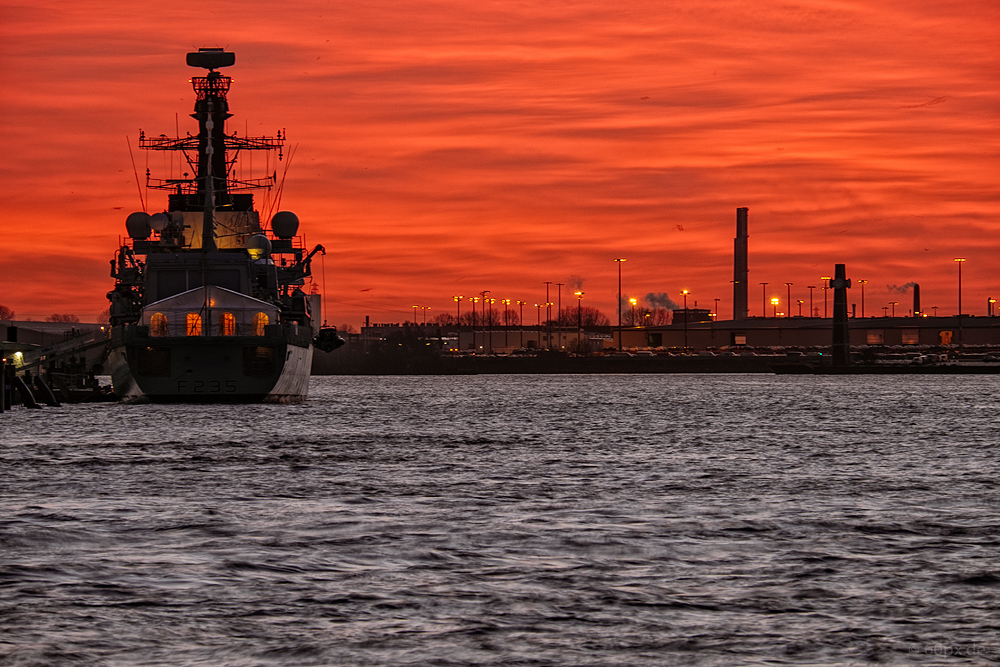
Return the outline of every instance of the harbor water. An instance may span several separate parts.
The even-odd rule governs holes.
[[[568,665],[892,665],[997,664],[1000,660],[1000,453],[1000,376],[566,375],[562,376],[315,377],[304,405],[83,405],[5,412],[0,418],[0,665]]]

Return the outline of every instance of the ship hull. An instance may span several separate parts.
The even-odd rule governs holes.
[[[146,327],[122,326],[113,330],[108,362],[115,394],[122,402],[191,403],[300,403],[307,398],[312,356],[311,330],[307,327],[273,327],[267,336],[223,336],[151,337]]]

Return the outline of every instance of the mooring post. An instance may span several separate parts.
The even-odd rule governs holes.
[[[847,366],[850,362],[850,354],[849,331],[847,303],[847,289],[851,287],[851,280],[846,277],[845,264],[836,264],[834,278],[830,284],[834,291],[833,318],[833,365],[838,366]]]

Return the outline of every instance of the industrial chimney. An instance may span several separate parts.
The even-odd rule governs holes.
[[[748,315],[748,224],[747,219],[748,211],[747,207],[736,208],[737,218],[737,231],[734,243],[734,254],[733,305],[734,311],[733,320],[747,319]]]
[[[914,283],[913,288],[913,316],[918,318],[921,314],[920,305],[920,288],[919,284]]]

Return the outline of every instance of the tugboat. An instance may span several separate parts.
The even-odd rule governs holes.
[[[227,99],[231,79],[216,70],[235,64],[235,54],[219,48],[202,48],[186,56],[187,65],[209,70],[207,75],[191,78],[196,97],[193,117],[198,121],[198,135],[148,137],[140,130],[139,146],[146,150],[179,152],[195,177],[152,179],[147,169],[147,188],[169,191],[167,210],[150,215],[144,211],[130,214],[125,221],[128,237],[110,264],[116,287],[109,293],[111,334],[107,358],[115,395],[125,402],[302,402],[307,396],[314,345],[329,352],[343,344],[335,329],[317,326],[319,297],[302,292],[314,255],[326,252],[320,244],[308,252],[298,236],[298,216],[286,210],[275,213],[266,229],[254,204],[252,191],[278,186],[277,170],[262,178],[243,178],[237,160],[242,151],[276,151],[281,160],[285,136],[250,137],[224,131],[230,114]]]

